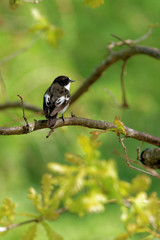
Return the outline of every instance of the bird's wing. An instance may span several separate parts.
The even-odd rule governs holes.
[[[53,110],[50,115],[50,117],[52,117],[56,114],[58,113],[69,104],[70,100],[70,96],[68,95],[64,96],[62,96],[57,99],[54,104],[55,104],[55,108]]]

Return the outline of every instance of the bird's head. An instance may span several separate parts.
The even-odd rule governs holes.
[[[63,87],[64,87],[69,90],[70,86],[71,83],[75,81],[76,80],[71,80],[69,77],[65,76],[58,76],[54,81],[53,83],[57,83]]]

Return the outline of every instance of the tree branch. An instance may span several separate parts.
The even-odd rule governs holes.
[[[0,110],[3,110],[11,108],[22,108],[22,106],[21,102],[16,101],[14,102],[8,102],[4,104],[0,104]],[[27,103],[24,103],[24,108],[31,111],[35,112],[42,115],[43,113],[42,109],[35,106],[31,105]]]
[[[68,117],[70,118],[65,118],[65,122],[64,123],[62,119],[58,119],[53,129],[54,129],[65,126],[79,126],[84,127],[97,129],[114,131],[117,127],[113,123],[102,121],[98,121],[90,119],[75,117]],[[48,128],[47,120],[40,120],[32,123],[29,123],[29,129],[25,126],[5,127],[1,127],[0,130],[0,135],[18,135],[25,134],[42,129]],[[139,141],[146,142],[153,145],[160,147],[160,138],[158,137],[153,136],[149,134],[132,129],[125,126],[124,128],[126,132],[126,133],[125,137],[132,138],[133,138]]]
[[[101,76],[111,65],[120,60],[124,60],[131,57],[135,55],[142,54],[152,57],[158,60],[160,60],[160,50],[155,48],[148,47],[142,46],[133,46],[130,48],[125,49],[117,52],[110,52],[110,54],[101,64],[96,67],[94,71],[91,75],[81,86],[75,93],[72,97],[72,99],[71,104],[76,101],[79,97],[87,91],[91,85],[95,83]]]

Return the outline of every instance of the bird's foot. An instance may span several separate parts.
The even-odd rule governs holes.
[[[49,118],[47,124],[49,128],[53,128],[56,123],[57,119],[55,118]]]
[[[65,121],[62,113],[62,116],[59,118],[61,118],[64,123]]]
[[[77,116],[72,112],[71,113],[71,117],[73,117],[73,118]]]

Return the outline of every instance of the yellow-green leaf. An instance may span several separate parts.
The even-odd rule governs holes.
[[[130,188],[130,192],[132,193],[136,193],[142,191],[140,192],[147,191],[150,186],[151,182],[151,178],[149,176],[145,175],[137,175],[132,181]]]
[[[31,29],[32,32],[36,32],[41,31],[44,33],[44,38],[45,36],[46,41],[54,47],[57,47],[58,44],[60,39],[63,37],[63,31],[59,28],[50,23],[45,17],[46,16],[41,15],[41,14],[37,9],[33,8],[31,13],[35,20],[38,21]]]
[[[86,136],[82,135],[81,136],[80,135],[78,139],[80,146],[81,146],[83,151],[84,151],[84,153],[88,155],[92,154],[93,150],[93,147],[91,145],[90,138]]]
[[[45,230],[48,238],[50,240],[63,240],[63,238],[51,228],[51,226],[45,221],[44,221],[41,223]]]
[[[4,224],[4,225],[8,225],[8,224],[12,223],[15,217],[15,211],[16,203],[13,203],[11,199],[7,198],[6,197],[3,201],[2,207],[0,209],[0,222]]]
[[[24,236],[23,236],[22,240],[34,240],[36,236],[37,230],[37,223],[34,223],[34,224],[30,226]]]
[[[20,5],[22,4],[22,0],[9,0],[10,7],[11,9],[15,9]]]
[[[29,192],[28,197],[28,198],[32,200],[33,205],[36,207],[37,211],[39,211],[41,213],[43,208],[42,205],[42,196],[36,192],[34,188],[31,187],[28,191]]]
[[[69,168],[68,166],[53,162],[51,162],[47,164],[48,169],[53,172],[55,173],[62,174],[66,174],[68,172]]]
[[[65,153],[65,160],[73,164],[74,164],[78,165],[83,163],[83,158],[73,153]]]
[[[51,26],[53,27],[50,27],[48,31],[46,31],[46,41],[52,45],[53,47],[57,47],[60,40],[61,38],[62,40],[63,35],[63,31],[59,28],[55,27]]]
[[[115,133],[119,136],[121,133],[125,135],[126,135],[126,133],[123,122],[120,120],[120,116],[119,119],[116,115],[114,122],[113,122],[116,126],[118,128],[115,129]]]
[[[42,180],[41,184],[42,184],[41,186],[42,190],[42,194],[43,198],[44,206],[47,206],[49,203],[50,197],[52,193],[53,188],[52,179],[52,175],[50,174],[44,174]]]
[[[85,0],[84,3],[84,5],[87,5],[91,7],[91,8],[95,8],[100,6],[100,5],[104,4],[104,0]]]
[[[127,233],[121,233],[121,234],[117,236],[114,240],[127,240],[128,239],[130,235]]]
[[[104,205],[107,201],[107,199],[106,195],[102,193],[95,190],[92,190],[90,193],[84,196],[82,201],[85,209],[86,209],[87,212],[100,212],[104,211]]]

